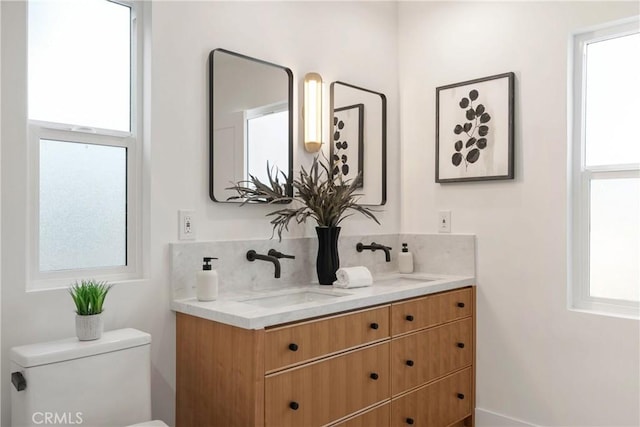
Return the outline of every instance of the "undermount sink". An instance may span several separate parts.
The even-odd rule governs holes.
[[[352,295],[347,293],[331,291],[313,290],[297,290],[288,293],[276,295],[258,297],[241,300],[240,302],[264,308],[273,308],[284,307],[311,302],[326,301],[345,296]]]
[[[428,279],[420,277],[402,276],[395,276],[397,277],[386,278],[379,280],[374,280],[373,286],[398,286],[411,285],[428,282],[435,280],[436,279]]]

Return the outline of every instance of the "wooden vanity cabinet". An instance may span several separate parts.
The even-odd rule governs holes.
[[[176,426],[181,427],[193,426],[252,427],[321,426],[366,427],[412,425],[428,427],[473,427],[474,390],[475,288],[469,287],[355,311],[256,330],[243,329],[177,312],[176,409]]]

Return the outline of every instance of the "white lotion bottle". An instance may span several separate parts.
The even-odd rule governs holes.
[[[202,271],[198,271],[196,275],[196,296],[198,301],[212,301],[217,299],[218,293],[218,275],[217,271],[212,269],[211,261],[218,258],[212,257],[204,257]]]
[[[411,252],[409,252],[407,243],[402,243],[402,249],[398,256],[398,267],[400,273],[413,273],[414,269],[413,260],[413,256]]]

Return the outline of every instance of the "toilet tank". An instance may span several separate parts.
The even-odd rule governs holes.
[[[13,426],[55,425],[60,426],[123,426],[151,420],[150,383],[150,335],[134,329],[121,329],[104,333],[101,339],[93,341],[80,341],[76,338],[16,347],[10,350],[12,384],[11,391],[11,417]]]

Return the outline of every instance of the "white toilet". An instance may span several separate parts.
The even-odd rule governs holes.
[[[11,348],[11,405],[13,426],[37,426],[41,425],[115,427],[129,426],[138,423],[145,426],[167,426],[162,421],[151,421],[150,376],[150,335],[134,329],[120,329],[104,333],[101,339],[93,341],[79,341],[75,338]]]

